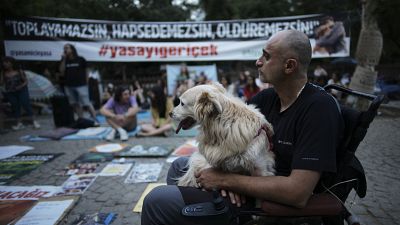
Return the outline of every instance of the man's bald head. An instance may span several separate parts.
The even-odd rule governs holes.
[[[309,65],[311,60],[312,50],[310,42],[307,36],[302,32],[295,30],[285,30],[277,33],[271,39],[275,38],[279,40],[279,47],[282,53],[283,54],[289,57],[295,57],[298,61],[302,70],[307,71]]]

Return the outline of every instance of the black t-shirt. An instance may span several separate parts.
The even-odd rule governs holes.
[[[86,75],[86,60],[82,57],[79,56],[71,60],[67,59],[65,65],[65,86],[70,86],[75,87],[82,86],[87,84]]]
[[[334,98],[327,93],[321,88],[311,84],[307,83],[296,101],[287,109],[280,114],[280,99],[273,88],[264,90],[252,98],[248,104],[254,104],[265,115],[267,119],[273,126],[274,131],[273,142],[274,146],[273,150],[276,155],[275,163],[276,175],[289,176],[293,169],[302,169],[323,172],[336,172],[336,149],[339,143],[343,129],[343,122],[338,105]]]

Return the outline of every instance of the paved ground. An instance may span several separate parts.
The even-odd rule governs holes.
[[[381,110],[382,114],[376,118],[372,124],[366,137],[360,146],[357,154],[364,165],[367,174],[368,192],[364,199],[354,198],[355,202],[351,209],[367,224],[372,225],[400,224],[400,196],[398,192],[400,184],[400,142],[399,130],[400,126],[400,102],[396,102]],[[67,217],[66,223],[70,224],[81,213],[114,212],[119,214],[117,220],[112,224],[140,224],[140,214],[131,212],[147,184],[124,184],[125,177],[98,177],[92,186],[87,190]],[[64,153],[63,155],[31,172],[10,184],[11,185],[61,185],[67,178],[55,175],[56,172],[61,170],[78,156],[94,146],[104,142],[96,140],[74,141],[19,142],[19,137],[26,134],[32,134],[33,130],[29,128],[22,131],[6,133],[0,136],[0,145],[9,145],[13,144],[30,145],[35,147],[34,153]],[[129,138],[128,144],[158,145],[173,148],[183,143],[187,138]],[[163,172],[158,182],[164,182],[166,173],[169,166],[165,161],[165,158],[137,158],[137,162],[164,162]],[[42,129],[52,129],[52,119],[48,116],[43,116],[38,118],[42,125]],[[353,200],[353,193],[348,200]]]

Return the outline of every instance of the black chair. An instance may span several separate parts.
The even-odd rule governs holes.
[[[333,175],[323,182],[325,188],[324,192],[312,195],[306,206],[301,209],[268,201],[263,201],[260,208],[240,212],[238,219],[230,220],[242,225],[244,223],[240,218],[244,216],[253,215],[260,216],[261,219],[245,222],[246,225],[255,224],[297,224],[296,221],[301,224],[305,221],[312,221],[305,224],[313,224],[313,220],[317,224],[331,225],[342,225],[346,219],[348,224],[355,225],[360,224],[358,218],[350,212],[343,203],[345,202],[352,189],[356,190],[357,195],[361,198],[365,197],[367,187],[365,174],[362,165],[355,155],[355,152],[366,134],[370,124],[373,120],[381,103],[384,101],[384,96],[377,96],[356,91],[337,85],[334,84],[325,86],[325,90],[329,90],[334,89],[350,96],[356,96],[372,101],[366,111],[360,111],[339,103],[345,126],[343,140],[338,149],[337,156],[337,173]],[[193,212],[193,205],[188,205],[182,211],[183,215],[190,216],[210,216],[210,214],[205,214],[202,209],[200,213]],[[213,208],[213,204],[206,203],[205,211],[216,211],[227,210],[219,205]],[[196,207],[203,207],[200,202]],[[185,214],[185,211],[191,211]],[[276,222],[278,221],[287,221],[285,222]]]

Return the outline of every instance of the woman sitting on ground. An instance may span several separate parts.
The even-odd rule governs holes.
[[[110,141],[114,139],[116,131],[118,131],[121,140],[124,141],[128,140],[128,136],[127,131],[130,131],[136,128],[137,124],[137,114],[139,110],[135,97],[131,95],[130,90],[128,86],[121,86],[116,88],[115,92],[113,97],[108,100],[104,106],[100,109],[100,113],[107,118],[107,123],[114,129],[107,135],[106,140]]]
[[[168,131],[171,131],[173,128],[172,121],[168,114],[173,108],[173,104],[171,99],[167,98],[164,91],[162,87],[156,86],[149,91],[149,95],[151,99],[151,108],[152,120],[153,120],[151,124],[141,124],[141,132],[138,133],[138,136],[150,136],[161,135],[168,136]]]

